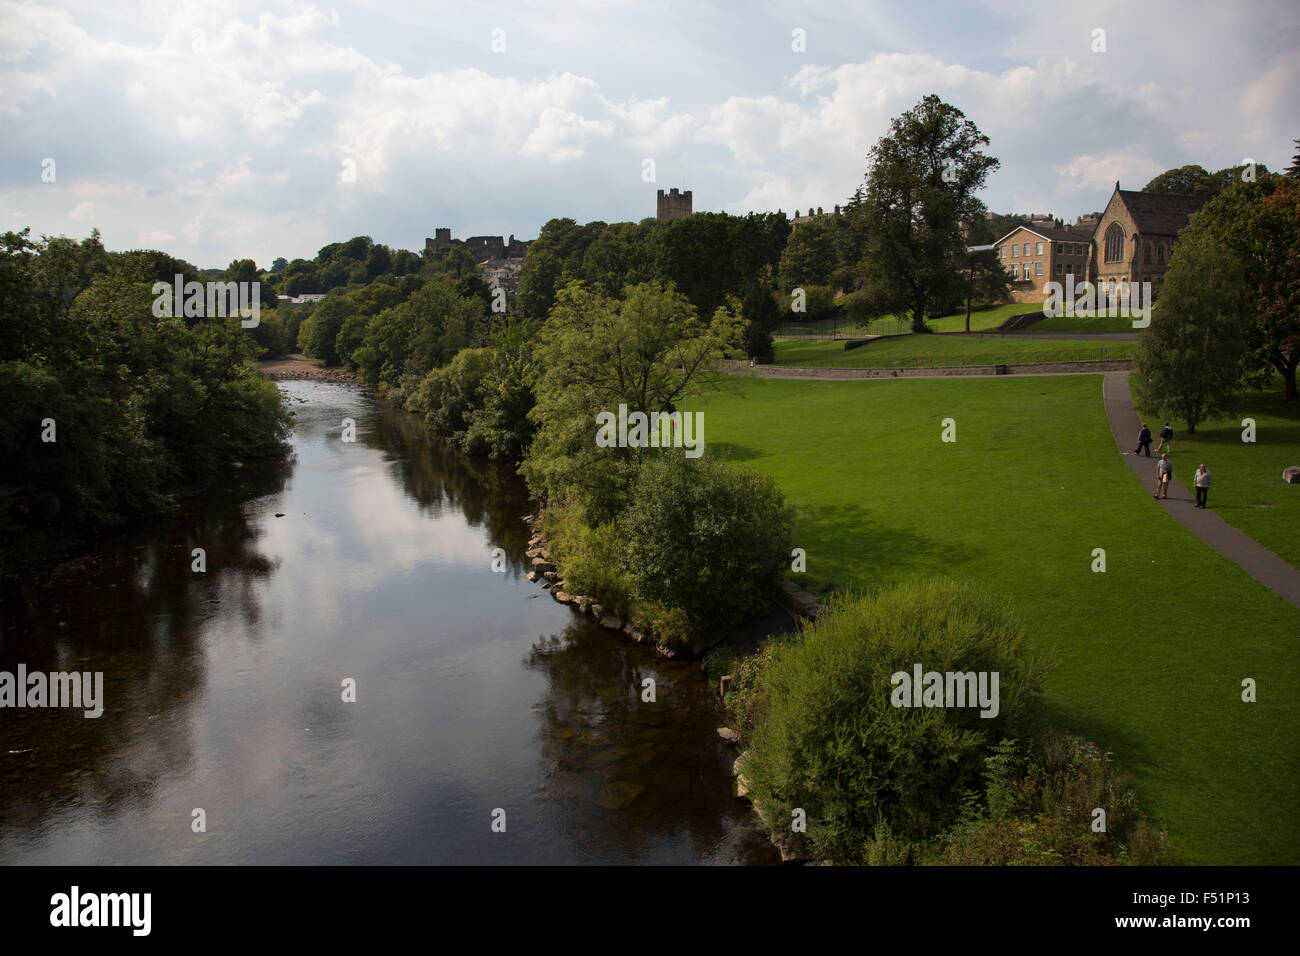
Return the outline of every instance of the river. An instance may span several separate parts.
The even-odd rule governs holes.
[[[0,593],[0,670],[103,672],[104,713],[97,720],[72,709],[0,709],[0,864],[756,864],[778,859],[730,788],[731,750],[715,734],[723,714],[697,663],[663,660],[558,604],[524,577],[529,501],[521,481],[507,469],[470,461],[428,436],[417,419],[347,385],[293,380],[279,383],[296,414],[291,464],[252,466],[161,520],[106,535],[86,555]],[[642,702],[642,681],[654,678],[656,702]],[[356,441],[343,442],[343,418],[356,420]],[[192,570],[194,548],[205,549],[206,572]],[[496,547],[506,554],[506,571],[491,570]],[[344,700],[347,679],[355,681],[355,702]]]

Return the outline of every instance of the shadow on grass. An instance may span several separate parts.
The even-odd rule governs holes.
[[[733,462],[747,461],[764,457],[765,453],[750,447],[730,442],[709,443],[710,450],[719,460]]]
[[[830,585],[819,590],[864,590],[884,581],[893,582],[905,574],[944,575],[949,567],[969,564],[977,555],[964,546],[923,535],[908,529],[887,526],[869,507],[856,504],[804,504],[799,506],[794,545],[806,549],[810,566],[831,567],[829,571],[817,571],[815,578]],[[837,569],[847,564],[852,576],[851,580]]]

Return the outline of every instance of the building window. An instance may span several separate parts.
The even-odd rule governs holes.
[[[1004,243],[999,250],[1000,257],[1006,258],[1007,254],[1007,248]]]
[[[1015,258],[1019,256],[1019,244],[1012,244],[1012,257]]]
[[[1036,245],[1036,255],[1040,256],[1044,254],[1044,243],[1038,242]]]
[[[1124,260],[1124,233],[1122,227],[1117,223],[1112,223],[1106,232],[1105,239],[1105,262],[1118,262]]]
[[[1064,274],[1064,264],[1061,262],[1056,262],[1056,273],[1059,277]]]
[[[1064,255],[1064,243],[1056,243],[1056,255]]]
[[[1164,243],[1161,243],[1158,247],[1157,253],[1158,257],[1158,261],[1160,264],[1164,264],[1166,260],[1166,248]]]
[[[1039,261],[1035,263],[1035,275],[1042,276],[1042,270],[1043,262]]]
[[[1152,261],[1152,244],[1150,240],[1145,241],[1144,258],[1144,262],[1150,264]]]

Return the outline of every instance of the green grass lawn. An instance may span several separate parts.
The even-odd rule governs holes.
[[[1244,393],[1240,415],[1231,420],[1200,424],[1195,435],[1187,435],[1184,422],[1172,422],[1175,432],[1172,457],[1177,478],[1190,490],[1196,467],[1203,461],[1211,473],[1210,508],[1226,521],[1294,565],[1300,568],[1300,486],[1282,482],[1282,469],[1300,463],[1300,402],[1288,402],[1283,398],[1281,378],[1276,376],[1268,391]],[[1256,424],[1255,443],[1244,443],[1242,419],[1253,418]],[[1163,417],[1148,411],[1144,416],[1157,437]]]
[[[1013,316],[1033,311],[1037,308],[1032,304],[1012,303],[997,306],[980,311],[972,310],[970,331],[986,331],[998,328],[1002,323]],[[927,324],[934,332],[948,332],[965,331],[965,313],[964,308],[956,314],[937,318],[927,319]]]
[[[1043,319],[1024,329],[1026,333],[1043,332],[1078,332],[1082,333],[1101,332],[1139,332],[1133,326],[1134,318],[1085,315],[1061,316]]]
[[[844,335],[869,334],[900,334],[910,331],[911,317],[889,314],[862,324],[854,323],[842,316],[803,322],[783,322],[774,334],[778,336],[796,336],[802,334],[827,334],[836,333]],[[972,307],[971,320],[971,331],[987,331],[997,328],[1010,317],[1034,310],[1034,305],[1018,304],[1006,304],[990,307]],[[959,313],[927,320],[928,327],[937,332],[965,331],[965,312],[963,308]]]
[[[1057,660],[1046,687],[1054,723],[1113,749],[1121,769],[1133,775],[1144,810],[1165,824],[1176,852],[1193,863],[1300,864],[1300,613],[1161,512],[1125,464],[1103,414],[1100,376],[849,381],[743,380],[734,392],[689,401],[691,411],[705,411],[711,449],[772,476],[799,510],[794,544],[807,551],[807,573],[790,576],[817,591],[836,586],[866,589],[918,576],[951,575],[1012,599],[1032,639]],[[1242,677],[1258,681],[1259,703],[1240,702]],[[942,418],[956,419],[956,443],[940,442]],[[1107,572],[1092,573],[1093,548],[1106,549]],[[1224,486],[1234,466],[1224,462]]]
[[[977,338],[941,335],[907,335],[881,339],[847,352],[841,340],[781,339],[775,342],[775,364],[838,368],[947,366],[1010,364],[1132,358],[1138,343],[1122,341],[1052,340]]]

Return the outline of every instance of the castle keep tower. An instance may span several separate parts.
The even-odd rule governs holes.
[[[666,195],[663,189],[657,190],[657,219],[661,221],[684,218],[692,214],[692,192],[688,190],[681,194],[674,186]]]

